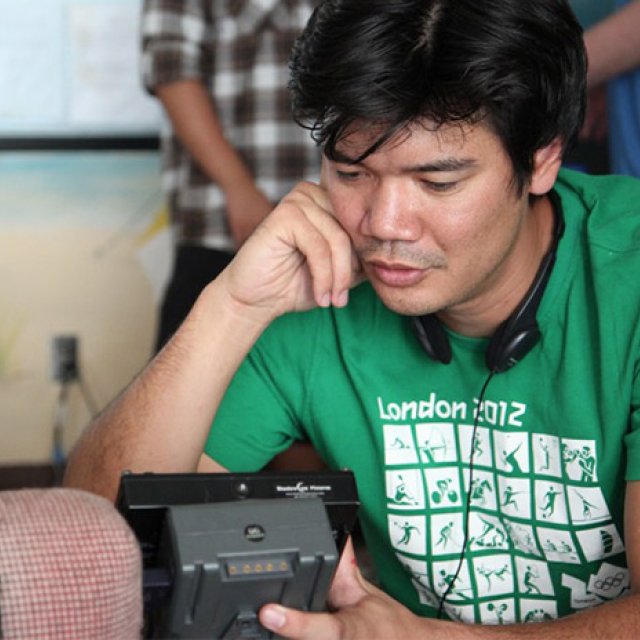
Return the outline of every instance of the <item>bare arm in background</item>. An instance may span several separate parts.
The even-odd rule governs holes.
[[[624,73],[640,66],[640,0],[635,0],[596,24],[586,31],[584,38],[589,64],[587,79],[589,88],[594,88],[606,82],[619,74]]]
[[[606,83],[618,75],[640,66],[640,4],[640,0],[636,0],[594,25],[585,32],[584,39],[588,60],[587,86],[589,91],[587,111],[580,138],[585,141],[603,142],[606,138],[608,129],[607,118],[607,104]]]
[[[236,150],[226,138],[222,129],[213,103],[204,86],[197,80],[181,80],[157,86],[155,91],[165,110],[179,139],[209,178],[221,188],[225,196],[229,225],[237,247],[240,246],[272,208],[268,199],[258,188],[253,177]]]

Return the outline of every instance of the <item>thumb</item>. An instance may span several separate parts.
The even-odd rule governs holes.
[[[263,627],[271,631],[280,637],[301,640],[338,640],[340,636],[340,624],[333,614],[327,613],[307,613],[273,604],[263,606],[259,612],[259,620]]]
[[[328,601],[330,606],[335,609],[339,609],[357,604],[360,600],[368,594],[365,581],[358,567],[352,540],[349,536],[342,553],[339,564],[328,595]]]
[[[307,613],[287,608],[277,604],[271,604],[263,606],[259,613],[260,623],[267,629],[284,638],[294,638],[298,640],[322,640],[337,639],[341,637],[342,628],[338,617],[330,613]],[[337,611],[344,607],[357,604],[361,599],[367,595],[366,582],[359,571],[351,538],[348,538],[342,553],[328,596],[328,603],[331,608]]]

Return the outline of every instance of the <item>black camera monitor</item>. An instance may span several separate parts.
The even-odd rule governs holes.
[[[272,637],[257,621],[257,612],[262,605],[272,601],[307,611],[324,610],[327,591],[345,542],[355,525],[359,503],[353,473],[346,471],[276,473],[275,472],[204,474],[122,474],[116,505],[137,536],[142,550],[146,635],[150,637],[249,639],[263,639]]]

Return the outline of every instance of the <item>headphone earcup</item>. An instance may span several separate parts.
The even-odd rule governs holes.
[[[517,364],[538,342],[541,337],[541,333],[534,318],[534,323],[527,327],[522,327],[509,331],[502,330],[505,323],[499,327],[487,346],[485,354],[485,360],[487,367],[491,372],[498,373],[503,372]]]

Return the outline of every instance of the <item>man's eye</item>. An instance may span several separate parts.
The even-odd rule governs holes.
[[[455,188],[458,183],[454,181],[446,182],[437,182],[426,180],[421,181],[425,187],[432,191],[439,192],[446,192],[451,190]]]
[[[336,170],[336,174],[338,178],[344,181],[353,181],[359,177],[362,173],[358,171],[350,171]]]

